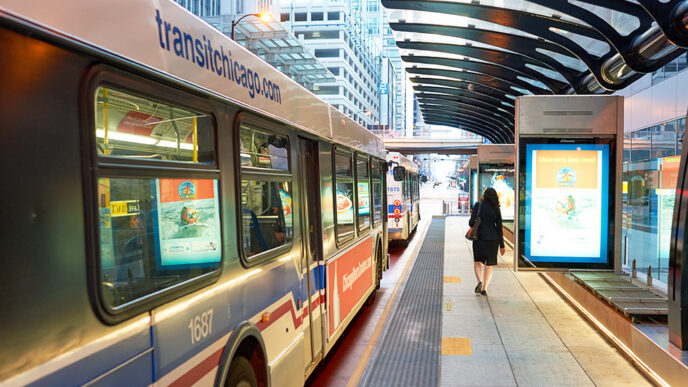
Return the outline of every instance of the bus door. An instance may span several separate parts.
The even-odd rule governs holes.
[[[310,348],[305,349],[311,353],[306,359],[310,361],[307,367],[316,362],[323,353],[324,309],[321,300],[324,300],[324,270],[320,239],[320,190],[317,142],[299,137],[299,153],[301,188],[300,192],[301,198],[301,232],[303,236],[302,241],[303,245],[302,270],[307,280],[307,295],[305,305],[309,312],[310,334]]]

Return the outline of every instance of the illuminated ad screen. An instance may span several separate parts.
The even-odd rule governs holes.
[[[527,144],[526,149],[526,200],[524,254],[526,258],[534,262],[596,264],[604,264],[608,263],[609,185],[609,144]]]
[[[197,267],[216,265],[221,259],[219,205],[217,185],[217,181],[212,179],[158,179],[156,186],[157,194],[157,214],[158,220],[156,225],[158,238],[157,244],[159,264],[159,268],[181,268],[191,266]]]
[[[479,186],[479,190],[475,200],[478,201],[486,189],[490,187],[495,189],[499,199],[501,215],[503,220],[514,220],[515,193],[514,188],[514,165],[491,165],[480,165]]]
[[[472,191],[471,206],[472,207],[474,203],[478,201],[479,197],[478,190],[479,189],[478,184],[478,174],[477,170],[475,170],[471,172],[471,174],[470,187]]]

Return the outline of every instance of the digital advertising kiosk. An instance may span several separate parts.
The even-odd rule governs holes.
[[[514,168],[515,155],[513,144],[487,144],[487,145],[477,145],[478,173],[478,190],[476,200],[477,202],[485,190],[490,187],[494,188],[497,192],[500,203],[500,209],[505,226],[509,228],[514,219],[515,201]]]
[[[623,96],[568,96],[520,96],[516,102],[516,190],[518,194],[518,209],[516,213],[514,269],[621,269],[621,206],[623,127]]]
[[[478,192],[478,162],[477,155],[470,155],[469,160],[469,202],[471,207],[477,202],[479,197]]]

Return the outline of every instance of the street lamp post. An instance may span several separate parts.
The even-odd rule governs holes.
[[[235,28],[239,23],[240,21],[249,16],[254,16],[259,18],[265,22],[269,21],[270,17],[271,16],[267,13],[249,13],[251,14],[246,14],[242,16],[238,19],[236,20],[232,20],[231,25],[231,39],[235,41]]]

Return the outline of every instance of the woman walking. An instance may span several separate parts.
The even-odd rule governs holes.
[[[499,248],[500,255],[504,255],[505,249],[503,238],[502,221],[498,196],[496,191],[492,188],[487,188],[484,193],[481,201],[474,205],[469,222],[469,226],[474,226],[477,217],[481,218],[478,230],[478,239],[473,241],[474,267],[475,273],[478,283],[475,289],[475,293],[479,293],[483,295],[487,295],[487,289],[492,278],[493,266],[497,264],[497,252]]]

